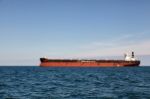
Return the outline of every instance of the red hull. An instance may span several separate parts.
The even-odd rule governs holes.
[[[42,59],[41,62],[40,66],[45,67],[121,67],[130,66],[134,67],[135,66],[139,66],[140,62],[141,61],[132,61],[116,60],[89,60],[91,61],[85,60],[87,61],[83,60],[85,61],[81,60],[56,60]]]

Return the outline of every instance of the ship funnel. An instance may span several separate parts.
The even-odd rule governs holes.
[[[132,58],[134,58],[134,52],[132,52]]]

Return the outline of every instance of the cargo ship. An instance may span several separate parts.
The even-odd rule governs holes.
[[[134,56],[134,52],[133,51],[131,55],[125,54],[124,56],[124,60],[108,60],[92,59],[52,59],[44,58],[40,58],[41,63],[40,64],[41,67],[135,67],[140,65],[140,60],[136,60]]]

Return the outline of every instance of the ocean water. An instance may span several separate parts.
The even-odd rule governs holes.
[[[9,66],[5,67],[6,66],[1,66],[0,69],[0,99],[150,99],[150,67],[132,67],[110,68],[59,68],[61,67],[53,68],[45,68],[33,66],[26,66],[22,67],[12,66],[14,67]]]

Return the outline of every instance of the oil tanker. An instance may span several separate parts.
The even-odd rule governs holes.
[[[40,64],[41,67],[135,67],[140,65],[140,60],[136,60],[134,57],[134,52],[132,52],[132,54],[130,56],[127,54],[124,55],[124,60],[102,60],[98,59],[100,60],[96,59],[52,59],[44,58],[40,58],[41,63]]]

